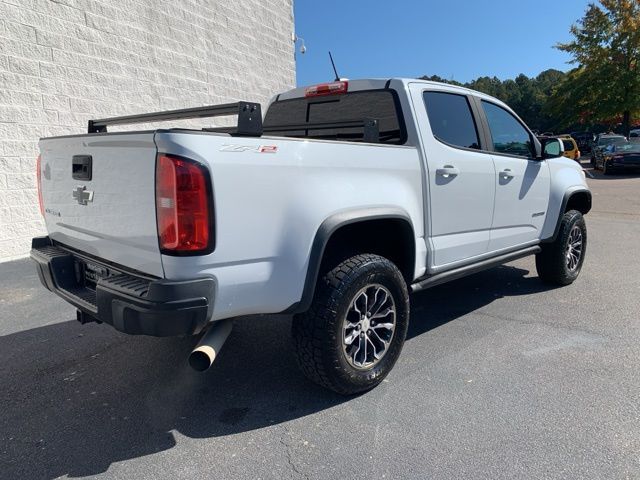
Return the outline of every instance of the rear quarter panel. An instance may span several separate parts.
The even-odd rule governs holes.
[[[210,169],[213,185],[215,209],[216,249],[212,254],[200,257],[162,257],[166,278],[176,279],[211,276],[216,278],[218,287],[213,320],[251,313],[276,313],[284,310],[301,299],[312,244],[319,227],[325,219],[338,212],[373,207],[392,207],[403,210],[412,223],[416,239],[416,252],[425,254],[422,195],[422,178],[417,150],[411,147],[373,145],[289,139],[272,137],[250,138],[168,132],[156,134],[157,150],[191,158],[204,164]],[[269,147],[268,152],[260,153],[260,147]]]

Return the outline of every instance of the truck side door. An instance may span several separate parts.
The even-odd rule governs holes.
[[[495,171],[492,154],[480,151],[485,147],[474,115],[471,97],[463,91],[459,92],[413,83],[410,91],[415,110],[421,144],[422,154],[425,160],[428,179],[428,196],[426,200],[430,230],[429,242],[432,253],[428,261],[428,268],[433,272],[444,270],[466,262],[487,252],[493,215],[495,188]]]
[[[494,164],[496,168],[495,189],[495,206],[489,248],[489,252],[511,249],[533,243],[539,239],[546,215],[549,200],[550,186],[550,175],[547,162],[535,158],[535,151],[532,133],[511,112],[499,105],[484,99],[477,101],[488,125],[486,129],[492,144]]]

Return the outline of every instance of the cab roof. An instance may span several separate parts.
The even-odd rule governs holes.
[[[349,79],[343,78],[338,81],[348,81],[348,92],[367,90],[373,90],[391,88],[398,90],[406,89],[411,84],[422,84],[431,86],[439,90],[455,92],[462,94],[470,94],[496,102],[503,105],[505,104],[496,98],[475,90],[460,86],[445,83],[413,78],[394,78],[382,79],[378,78],[372,79]],[[284,92],[276,96],[274,100],[278,101],[304,97],[306,89],[314,85],[308,85],[295,88]],[[329,81],[321,83],[332,83],[335,81]]]

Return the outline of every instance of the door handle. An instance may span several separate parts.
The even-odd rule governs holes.
[[[458,176],[460,172],[459,169],[451,165],[446,165],[436,170],[436,175],[446,178]]]
[[[500,176],[501,176],[506,179],[514,178],[515,175],[512,173],[511,169],[506,168],[500,172]]]

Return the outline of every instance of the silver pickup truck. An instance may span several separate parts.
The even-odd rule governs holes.
[[[314,382],[346,395],[373,388],[390,372],[402,349],[409,321],[410,293],[532,254],[542,280],[564,285],[575,281],[585,258],[587,233],[583,216],[591,209],[591,195],[579,164],[562,157],[558,139],[538,139],[509,107],[492,97],[460,87],[409,79],[340,81],[287,91],[274,97],[263,117],[259,104],[247,102],[89,121],[88,134],[41,139],[37,170],[40,202],[49,236],[33,239],[32,252],[42,283],[77,308],[79,322],[105,322],[125,333],[161,336],[201,335],[188,361],[199,371],[209,368],[228,335],[234,317],[253,314],[291,314],[294,349],[303,372]],[[232,127],[106,132],[111,125],[166,121],[237,114],[238,124]]]

